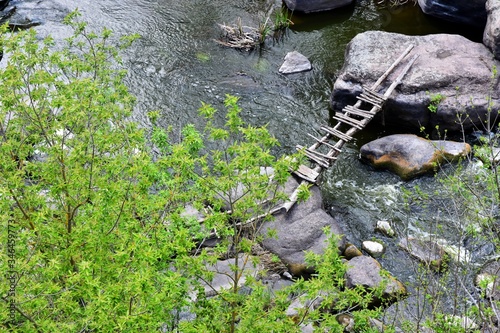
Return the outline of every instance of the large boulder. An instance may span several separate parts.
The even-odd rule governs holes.
[[[310,198],[304,202],[296,204],[289,211],[278,214],[273,221],[265,222],[262,226],[259,232],[264,238],[262,245],[265,249],[278,256],[294,275],[300,275],[311,272],[314,268],[308,267],[305,261],[305,251],[311,251],[318,254],[323,254],[327,244],[327,238],[323,231],[324,227],[329,227],[333,233],[342,237],[339,242],[339,250],[343,251],[344,245],[343,231],[339,222],[323,210],[323,205],[321,193],[317,186],[312,186]],[[293,187],[299,184],[292,178],[293,185],[287,184],[287,187]],[[269,237],[272,233],[277,237]]]
[[[492,52],[497,60],[500,60],[500,1],[496,0],[488,0],[486,3],[486,8],[488,15],[487,21],[483,36],[483,42]]]
[[[409,56],[417,54],[419,57],[396,90],[389,98],[378,116],[378,120],[399,128],[418,130],[423,126],[431,130],[438,125],[440,130],[457,131],[468,130],[476,126],[483,128],[486,115],[494,116],[490,110],[497,110],[500,103],[499,78],[492,79],[493,66],[500,67],[500,62],[493,59],[491,52],[482,44],[473,42],[459,35],[439,34],[423,36],[410,36],[379,31],[369,31],[357,35],[347,46],[344,65],[334,85],[331,101],[333,109],[340,110],[348,104],[354,104],[356,95],[362,93],[362,85],[371,86],[386,70],[390,65],[410,44],[415,45]],[[388,78],[384,88],[397,77],[402,68],[397,68]],[[490,95],[492,105],[488,104]],[[405,66],[406,60],[399,67]]]
[[[363,145],[360,150],[360,155],[361,159],[368,162],[376,168],[387,169],[392,171],[397,174],[403,179],[410,179],[417,176],[434,171],[438,165],[447,162],[453,161],[466,156],[471,152],[470,144],[450,141],[432,141],[410,134],[397,134],[380,138]]]
[[[302,12],[307,13],[315,12],[324,11],[330,10],[349,5],[353,3],[353,0],[284,0],[287,7],[292,11]]]
[[[449,21],[482,27],[486,21],[486,15],[485,4],[486,0],[418,0],[418,3],[424,13],[436,17]]]

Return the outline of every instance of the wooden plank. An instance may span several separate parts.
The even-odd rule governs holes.
[[[308,177],[308,176],[301,173],[297,171],[293,171],[293,174],[302,179],[303,180],[307,181],[314,184],[317,182],[317,179],[313,179]]]
[[[306,166],[301,164],[297,170],[297,172],[299,172],[305,175],[312,179],[315,179],[321,174]]]
[[[356,96],[357,99],[364,102],[371,104],[375,106],[381,107],[383,103],[383,102],[376,100],[370,98],[363,94]]]
[[[332,161],[337,159],[336,156],[324,154],[317,151],[306,148],[306,151],[311,152],[309,153],[315,154],[328,160],[332,160]]]
[[[419,56],[419,54],[415,55],[410,59],[408,63],[393,83],[392,83],[384,94],[385,97],[389,97],[394,89],[400,84],[403,78],[407,73],[413,64]]]
[[[360,130],[364,129],[364,125],[360,123],[361,122],[357,120],[349,117],[345,115],[342,113],[337,112],[333,118],[348,125],[358,128]]]
[[[346,106],[343,110],[344,112],[366,118],[371,120],[374,116],[377,113],[373,113],[367,110],[363,110],[356,108],[355,108],[352,106]]]
[[[327,142],[322,139],[317,138],[314,136],[308,133],[306,134],[315,140],[319,143],[339,152],[339,153],[343,151],[342,150]]]
[[[405,50],[391,65],[379,78],[370,88],[371,90],[375,91],[381,84],[390,74],[394,69],[411,51],[414,47],[413,45],[409,45]],[[311,146],[312,149],[319,147],[322,144],[319,142],[317,142]],[[328,136],[331,135],[338,137],[338,136],[333,134],[333,133],[327,131],[325,138],[328,139]],[[362,102],[358,101],[354,106],[356,107],[360,107]],[[341,139],[346,142],[351,140],[352,139],[349,135],[347,139]]]
[[[387,100],[387,97],[382,94],[378,93],[374,90],[373,90],[368,87],[363,86],[364,91],[363,94],[372,99],[377,100],[383,103]]]
[[[300,145],[297,145],[296,148],[297,150],[302,151],[303,151],[306,156],[307,157],[314,162],[324,168],[328,168],[330,166],[328,161],[324,159],[322,159],[324,158],[313,153],[311,153],[311,151]]]
[[[293,171],[293,173],[302,179],[307,180],[307,181],[312,183],[316,183],[317,180],[320,174],[320,173],[306,166],[301,164],[297,170]]]
[[[321,129],[334,136],[342,140],[347,142],[352,140],[353,138],[350,136],[333,128],[326,126],[321,126]]]

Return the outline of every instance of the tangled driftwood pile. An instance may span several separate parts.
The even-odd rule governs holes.
[[[228,47],[249,50],[262,43],[265,39],[268,28],[265,25],[265,24],[258,28],[251,27],[247,26],[243,26],[240,19],[238,19],[236,24],[231,26],[224,24],[218,24],[222,31],[221,38],[215,41],[220,44]]]

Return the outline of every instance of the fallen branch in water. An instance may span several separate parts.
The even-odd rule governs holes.
[[[234,48],[249,50],[262,43],[265,38],[265,33],[262,32],[267,29],[265,27],[255,28],[241,25],[241,19],[239,19],[235,25],[231,26],[223,24],[218,24],[222,31],[221,39],[215,40],[218,44],[229,47]]]

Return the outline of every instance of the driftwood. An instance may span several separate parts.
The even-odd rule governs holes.
[[[263,30],[266,28],[259,29],[247,26],[243,26],[241,23],[241,19],[238,19],[237,23],[232,26],[224,24],[218,24],[222,31],[221,39],[215,40],[218,44],[228,47],[248,50],[252,49],[258,45],[261,44],[265,37],[263,34]]]

